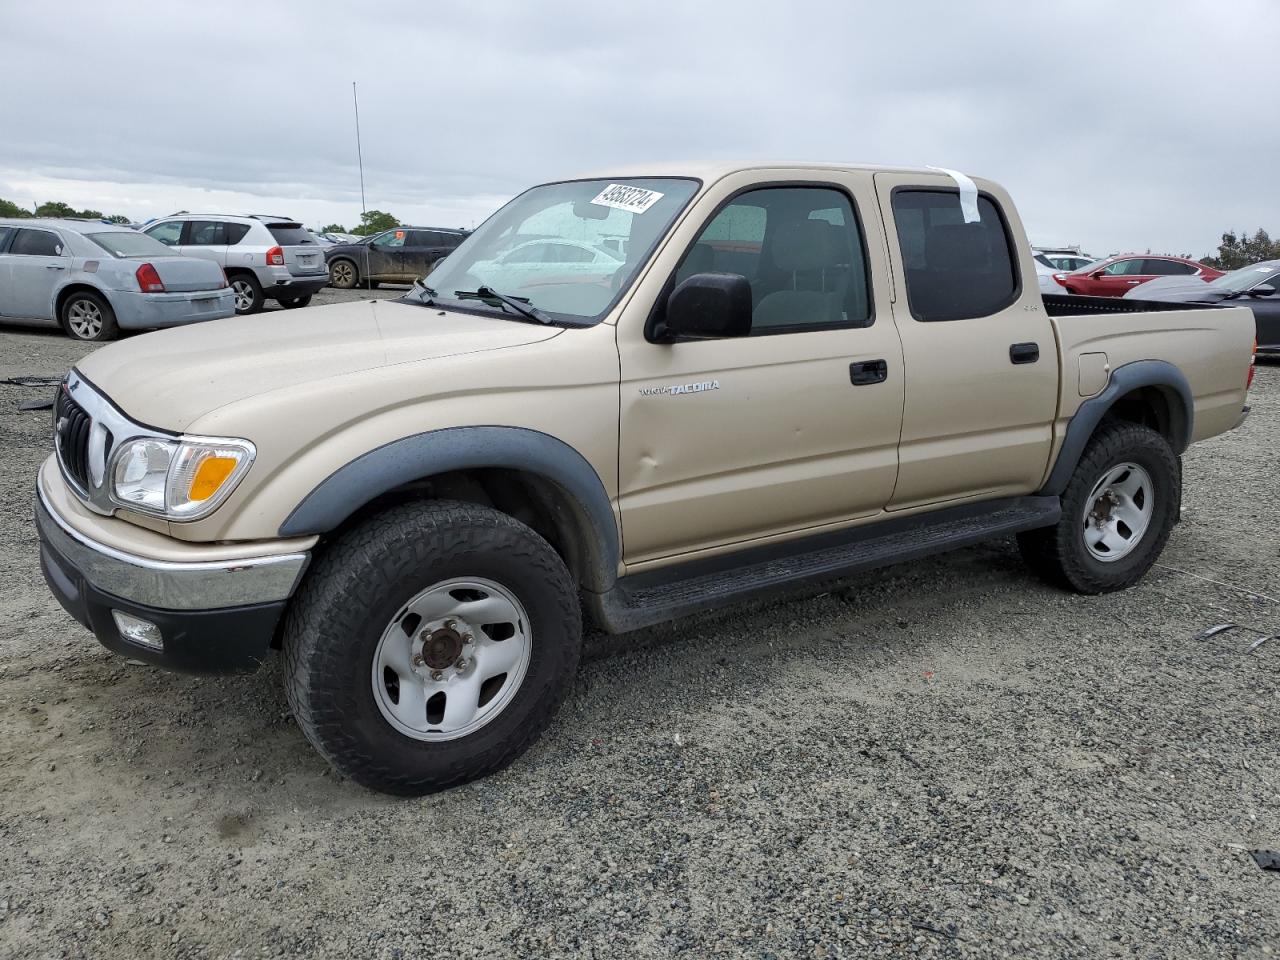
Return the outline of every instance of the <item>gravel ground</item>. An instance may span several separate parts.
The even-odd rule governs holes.
[[[1280,367],[1259,369],[1253,415],[1242,430],[1195,447],[1186,458],[1186,508],[1161,565],[1135,590],[1096,599],[1066,595],[1030,578],[1008,541],[865,576],[852,587],[800,600],[743,607],[592,645],[572,697],[541,743],[501,775],[438,796],[405,802],[372,794],[334,776],[291,722],[275,663],[253,677],[219,680],[174,676],[108,655],[51,600],[39,576],[30,506],[32,476],[49,447],[47,415],[15,411],[39,390],[0,384],[0,725],[0,955],[7,957],[710,957],[1200,957],[1263,956],[1280,949],[1280,873],[1261,872],[1246,850],[1280,847],[1276,725],[1280,640],[1245,655],[1252,636],[1239,630],[1199,642],[1204,626],[1228,620],[1280,631],[1280,574],[1277,551]],[[0,376],[61,374],[84,350],[58,334],[0,331]],[[1173,570],[1249,587],[1254,597]]]

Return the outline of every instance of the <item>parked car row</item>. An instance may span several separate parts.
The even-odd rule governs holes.
[[[1055,278],[1066,292],[1079,295],[1105,297],[1122,297],[1133,288],[1159,277],[1180,277],[1204,282],[1221,277],[1223,272],[1193,260],[1177,257],[1127,254],[1114,256],[1092,262],[1075,271],[1056,274]]]
[[[1257,338],[1257,352],[1261,354],[1280,355],[1280,292],[1280,259],[1259,263],[1223,274],[1207,283],[1193,277],[1168,277],[1156,279],[1126,293],[1125,299],[1173,303],[1200,303],[1210,305],[1246,305],[1250,307],[1255,319]]]
[[[151,329],[232,316],[237,298],[221,265],[206,258],[187,255],[126,226],[83,220],[29,219],[0,219],[0,317],[60,325],[71,338],[88,342],[114,339],[122,329]]]

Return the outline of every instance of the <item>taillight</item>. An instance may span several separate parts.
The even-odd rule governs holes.
[[[1246,391],[1251,388],[1256,372],[1256,362],[1257,340],[1255,336],[1251,358],[1248,370],[1246,385]]]
[[[136,271],[136,278],[141,291],[145,293],[158,292],[165,292],[166,289],[154,266],[149,263],[142,263]]]
[[[283,250],[280,246],[275,246],[267,251],[266,256],[266,261],[267,265],[276,266],[283,266],[285,262]]]
[[[230,285],[225,270],[221,267],[219,267],[222,278],[222,287],[229,287]]]
[[[1053,275],[1053,279],[1061,285],[1065,285],[1065,274],[1057,273]]]

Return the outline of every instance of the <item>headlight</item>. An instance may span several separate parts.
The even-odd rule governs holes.
[[[153,438],[136,439],[122,444],[113,457],[111,475],[111,497],[118,504],[138,511],[174,520],[194,520],[211,513],[232,491],[248,470],[255,456],[255,447],[247,440],[198,437],[187,437],[175,441]]]

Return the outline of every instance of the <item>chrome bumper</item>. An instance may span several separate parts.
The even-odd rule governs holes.
[[[37,488],[35,515],[41,539],[69,562],[86,581],[101,592],[144,606],[173,611],[209,610],[283,601],[292,595],[310,558],[307,552],[229,560],[183,562],[161,561],[126,553],[84,536],[56,514]]]

